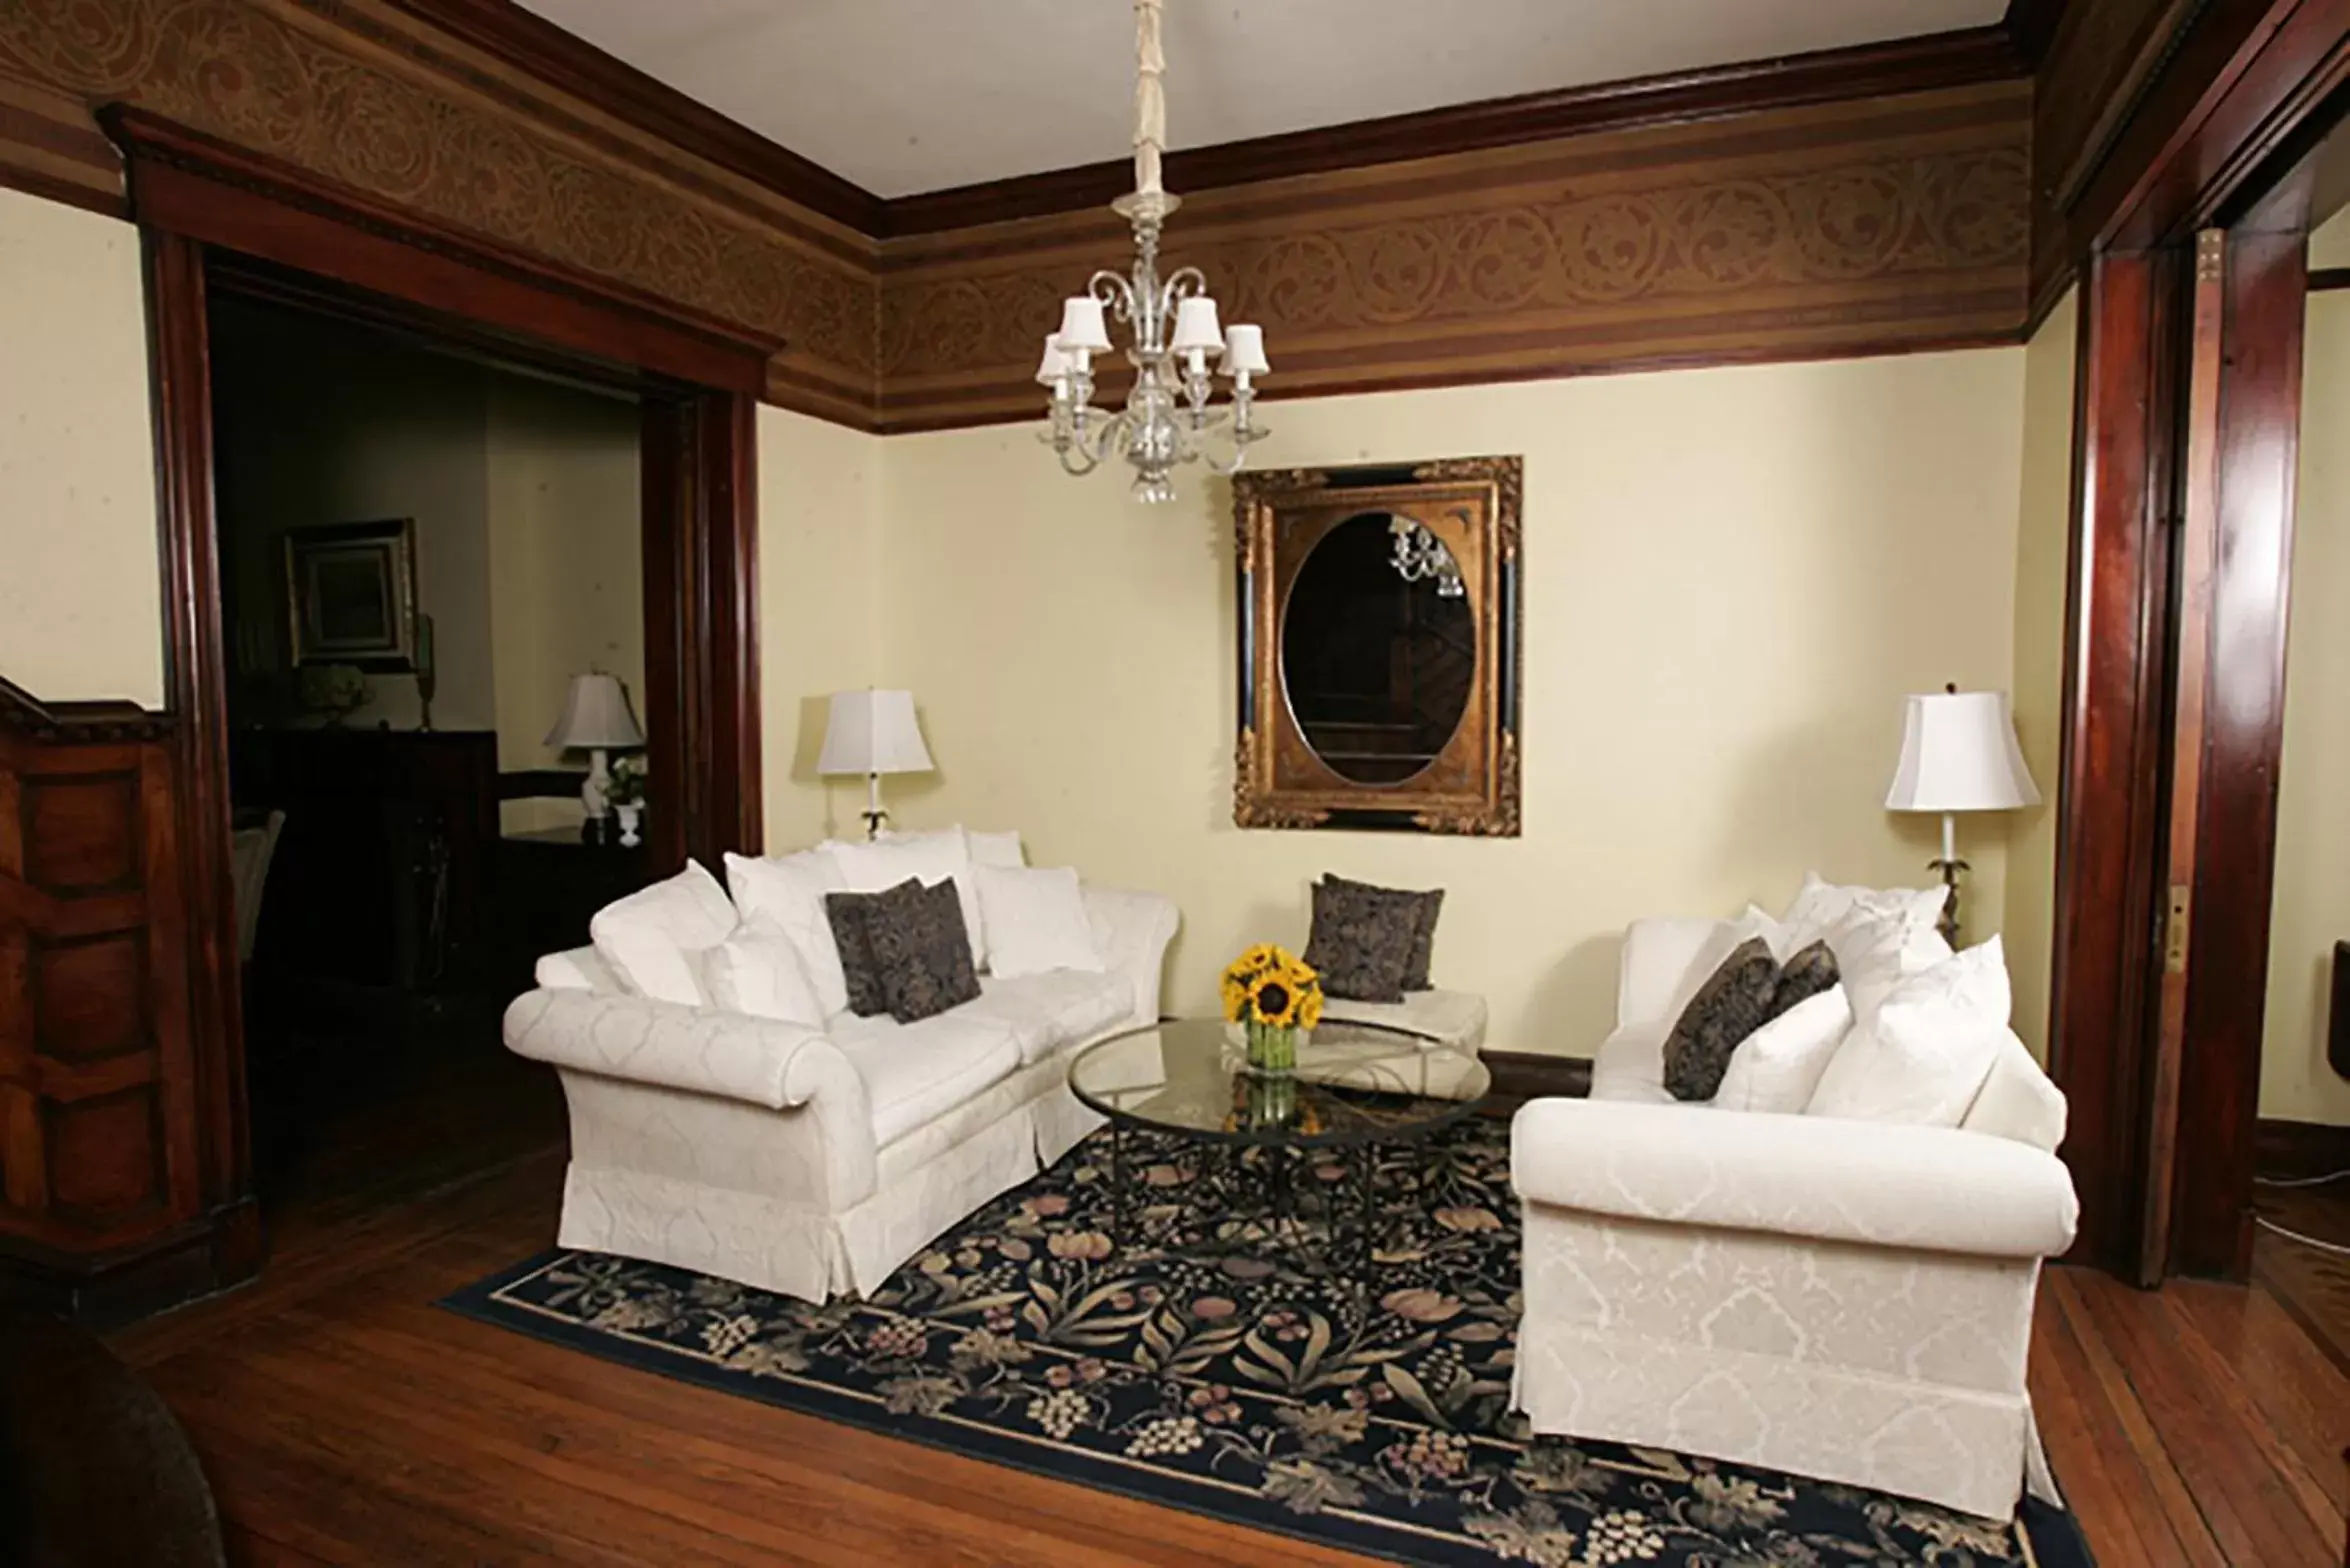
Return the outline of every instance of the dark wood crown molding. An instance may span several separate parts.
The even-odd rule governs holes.
[[[1185,193],[1597,132],[2007,80],[2029,74],[2004,25],[1993,25],[1912,38],[1490,100],[1168,153],[1165,172],[1169,187]],[[1131,186],[1131,163],[1119,160],[892,199],[883,204],[887,239],[1105,206]]]
[[[142,742],[164,738],[173,727],[169,715],[152,712],[128,700],[45,702],[0,676],[0,730],[42,743],[105,743]]]
[[[2027,75],[2052,34],[2064,0],[2013,0],[2003,23],[1912,38],[1522,95],[1172,152],[1166,160],[1169,184],[1189,192],[1601,131],[1973,84]],[[887,199],[791,151],[509,0],[390,0],[395,7],[691,154],[878,241],[1103,206],[1129,189],[1132,166],[1122,159]]]
[[[874,238],[885,229],[884,200],[853,182],[792,151],[509,0],[389,0],[393,6],[691,154],[751,180],[771,192]]]

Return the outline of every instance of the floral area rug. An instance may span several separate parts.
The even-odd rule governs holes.
[[[1036,1180],[982,1209],[899,1272],[871,1300],[818,1307],[714,1278],[600,1254],[555,1251],[463,1290],[444,1304],[477,1318],[639,1368],[982,1458],[1396,1561],[1468,1565],[1837,1568],[1876,1564],[2085,1566],[2091,1559],[2070,1516],[2032,1503],[2013,1525],[1996,1525],[1879,1494],[1650,1450],[1531,1437],[1508,1406],[1519,1292],[1518,1216],[1507,1178],[1507,1125],[1474,1117],[1378,1162],[1376,1182],[1414,1222],[1385,1237],[1368,1281],[1291,1266],[1313,1250],[1232,1220],[1217,1250],[1112,1243],[1107,1137],[1098,1135]],[[1196,1176],[1183,1149],[1129,1134],[1125,1158],[1141,1157],[1144,1201],[1172,1209]],[[1345,1173],[1327,1164],[1300,1177],[1339,1184]]]

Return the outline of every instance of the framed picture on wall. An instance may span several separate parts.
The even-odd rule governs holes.
[[[416,619],[414,519],[291,528],[285,537],[291,648],[295,665],[336,663],[376,672],[400,672],[415,669]]]

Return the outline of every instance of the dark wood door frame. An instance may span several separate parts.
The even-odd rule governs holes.
[[[2215,528],[2207,670],[2187,714],[2207,724],[2206,762],[2192,775],[2188,920],[2190,964],[2211,959],[2210,982],[2191,972],[2179,997],[2181,1051],[2166,1065],[2160,1047],[2174,793],[2170,757],[2179,710],[2180,583],[2176,533],[2184,513],[2196,232],[2246,224],[2248,195],[2275,181],[2278,160],[2334,113],[2328,102],[2350,75],[2350,0],[2276,0],[2255,20],[2231,6],[2227,61],[2198,102],[2165,106],[2144,123],[2177,127],[2165,144],[2117,156],[2100,177],[2099,221],[2082,284],[2063,774],[2052,987],[2051,1065],[2072,1101],[2072,1130],[2065,1151],[2084,1205],[2076,1258],[2149,1281],[2180,1265],[2223,1274],[2238,1266],[2207,1246],[2210,1172],[2249,1160],[2274,823],[2276,685],[2258,672],[2281,647],[2284,581],[2262,565],[2289,536],[2291,436],[2298,414],[2281,396],[2285,371],[2272,330],[2286,312],[2274,243],[2231,231],[2227,244],[2222,379],[2213,409]],[[2230,1044],[2207,1034],[2215,1009],[2239,1009],[2248,997],[2254,1018],[2247,1057],[2239,1012]],[[2258,848],[2256,877],[2211,857]],[[2241,1216],[2226,1226],[2233,1253]],[[2297,387],[2298,315],[2291,377]]]
[[[111,109],[102,117],[126,157],[132,214],[145,237],[158,444],[167,700],[179,767],[178,836],[186,855],[192,1022],[208,1156],[206,1191],[224,1202],[251,1192],[231,866],[226,696],[214,503],[208,305],[213,286],[372,320],[639,392],[646,408],[646,718],[657,739],[650,824],[657,863],[671,865],[761,843],[761,758],[756,639],[755,399],[778,343],[662,300],[523,256],[136,110]]]

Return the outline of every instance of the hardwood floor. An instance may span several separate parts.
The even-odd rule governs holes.
[[[892,1440],[633,1371],[467,1320],[431,1305],[439,1296],[548,1244],[562,1181],[559,1111],[546,1078],[489,1058],[340,1132],[306,1165],[275,1211],[273,1256],[255,1286],[125,1331],[114,1342],[183,1417],[214,1481],[236,1560],[260,1564],[774,1564],[877,1565],[1346,1564],[1364,1560]],[[2349,1493],[2350,1380],[2267,1288],[2185,1284],[2143,1294],[2101,1274],[2055,1269],[2041,1294],[2031,1381],[2053,1459],[2105,1568],[2141,1564],[2340,1568]]]

